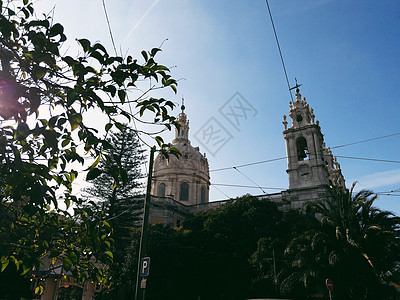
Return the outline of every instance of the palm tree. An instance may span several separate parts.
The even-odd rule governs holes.
[[[336,299],[383,299],[384,291],[391,282],[399,283],[400,249],[400,218],[387,211],[383,211],[373,206],[378,197],[370,191],[364,190],[354,194],[355,183],[350,190],[344,190],[340,188],[332,188],[332,195],[329,199],[317,201],[306,205],[306,212],[314,218],[309,229],[299,236],[293,239],[286,249],[286,255],[290,262],[290,266],[281,273],[282,288],[288,290],[298,285],[310,288],[317,286],[323,286],[326,278],[331,278],[334,284]]]

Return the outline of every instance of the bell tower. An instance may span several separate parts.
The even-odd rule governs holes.
[[[283,132],[286,144],[287,158],[287,171],[289,178],[289,189],[294,189],[314,187],[323,185],[328,186],[333,185],[330,181],[330,174],[324,156],[324,141],[319,124],[319,121],[315,121],[315,115],[304,97],[302,100],[300,92],[297,86],[295,97],[297,101],[289,103],[289,116],[291,120],[291,125],[288,129],[288,124],[287,117],[283,115],[283,122],[285,129]]]
[[[339,164],[333,155],[331,149],[326,147],[318,120],[315,121],[315,116],[312,108],[310,108],[305,98],[302,99],[298,86],[296,83],[296,102],[289,102],[289,115],[291,123],[289,128],[287,118],[284,114],[283,119],[284,130],[283,133],[286,143],[287,161],[287,171],[289,179],[289,189],[282,192],[282,201],[291,208],[301,208],[307,202],[325,199],[330,196],[330,187],[337,186],[341,188],[345,188],[345,181]]]

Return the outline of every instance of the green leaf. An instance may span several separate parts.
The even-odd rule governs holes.
[[[126,103],[125,102],[126,97],[126,93],[125,90],[118,90],[118,96],[122,104]]]
[[[85,52],[89,52],[90,48],[90,41],[86,39],[78,39],[77,41],[80,43]]]
[[[112,123],[107,123],[105,126],[105,131],[108,132],[109,132],[110,128],[111,129],[113,125]]]
[[[92,168],[94,169],[91,169],[88,173],[86,177],[86,180],[92,180],[96,178],[103,173],[102,172],[101,170],[97,168]]]
[[[124,116],[128,119],[129,123],[131,121],[131,117],[130,113],[129,113],[125,111],[121,111],[120,114]]]
[[[101,44],[99,43],[97,43],[93,45],[92,49],[94,50],[98,50],[98,49],[102,51],[103,52],[105,53],[103,54],[107,54],[106,48]]]
[[[3,262],[2,260],[1,271],[0,272],[3,272],[5,270],[9,263],[9,260],[7,260]]]
[[[105,59],[104,60],[104,56],[101,53],[97,51],[94,51],[90,53],[90,56],[96,59],[102,64],[103,64]]]
[[[15,133],[15,138],[18,140],[22,140],[26,139],[26,137],[30,134],[30,130],[29,126],[25,123],[20,123],[17,128],[17,129]]]
[[[24,265],[23,266],[23,273],[22,271],[21,275],[24,275],[28,273],[31,269]]]
[[[160,136],[156,136],[155,139],[159,146],[161,147],[163,143],[163,140]]]
[[[9,257],[12,258],[14,262],[16,269],[19,270],[20,263],[16,257],[12,256]]]
[[[182,154],[181,153],[176,147],[171,147],[169,150],[170,153],[175,156],[178,157]]]
[[[111,96],[114,97],[117,91],[116,87],[112,85],[108,85],[110,86],[105,87],[105,90],[111,93]]]
[[[30,108],[30,113],[36,112],[39,107],[41,103],[41,98],[39,94],[39,89],[35,88],[31,88],[29,92],[29,102],[31,103]]]
[[[34,20],[30,22],[26,25],[29,27],[37,27],[41,26],[47,28],[49,28],[50,24],[51,23],[47,20]]]
[[[32,77],[36,80],[42,79],[46,74],[47,73],[47,69],[43,67],[36,65],[32,68]]]
[[[43,286],[38,286],[37,288],[36,286],[34,293],[39,295],[43,293],[44,289],[43,290]]]
[[[177,93],[177,87],[174,85],[169,86],[171,87],[175,94]]]
[[[141,53],[147,63],[148,60],[148,56],[146,52],[146,51],[143,50]]]
[[[15,11],[9,8],[6,8],[8,11],[9,16],[11,16],[15,15]]]
[[[124,130],[124,125],[118,122],[116,122],[115,125],[122,133]]]
[[[63,26],[60,24],[58,23],[54,25],[50,28],[49,33],[49,37],[52,37],[63,34],[64,30]]]
[[[70,106],[74,103],[77,98],[78,100],[78,94],[77,92],[73,90],[69,90],[67,94],[67,106]]]
[[[28,10],[24,7],[20,10],[24,13],[25,17],[25,18],[29,18],[30,15]]]
[[[100,161],[102,156],[101,153],[100,153],[96,159],[90,167],[89,169],[92,169],[97,166]]]
[[[66,147],[70,142],[70,140],[68,139],[64,139],[61,144],[63,146],[61,147]]]
[[[101,142],[104,150],[107,150],[114,149],[114,148],[108,141],[104,140],[102,141]]]
[[[111,251],[106,251],[105,254],[109,256],[109,257],[113,259],[113,255]]]
[[[161,49],[157,48],[153,48],[151,51],[151,56],[154,57],[155,56],[157,52],[162,51]]]
[[[64,257],[63,260],[63,266],[66,271],[69,271],[71,268],[73,264],[71,260],[67,257]]]
[[[82,121],[82,115],[78,113],[70,114],[68,118],[71,126],[71,129],[72,131],[76,129]]]

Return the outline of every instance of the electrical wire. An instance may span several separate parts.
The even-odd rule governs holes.
[[[212,185],[214,188],[218,190],[218,191],[229,199],[231,199],[231,197],[230,197],[225,193],[219,189],[219,188],[214,185]]]
[[[261,161],[250,163],[245,164],[236,166],[227,167],[211,170],[208,172],[214,172],[226,170],[234,168],[239,168],[249,166],[271,162],[280,160],[287,159],[286,155],[285,157],[283,157],[272,159]]]
[[[272,14],[269,5],[268,0],[266,0],[266,3],[268,10],[270,18],[274,33],[276,41],[280,56],[284,72],[290,95],[292,102],[293,100],[293,96],[291,91],[290,84],[288,78],[286,69],[283,57],[279,42],[273,19],[272,16]]]
[[[259,189],[260,187],[258,186],[241,185],[233,184],[215,183],[211,183],[212,186],[218,186],[233,187],[244,188],[248,188]],[[261,187],[263,189],[267,189],[280,190],[280,191],[285,189],[286,188],[272,187]]]
[[[338,155],[335,157],[349,159],[361,160],[372,161],[378,162],[395,163],[400,164],[400,161],[388,160],[381,159],[369,158],[354,157],[348,156],[342,156]]]
[[[104,11],[111,39],[112,43],[115,53],[116,56],[117,54],[117,52],[115,43],[111,27],[107,11],[105,3],[105,0],[102,0]],[[133,119],[133,123],[135,128],[135,132],[138,138],[140,144],[140,148],[141,152],[143,150],[142,146],[144,146],[141,144],[146,144],[141,138],[139,135],[139,134],[136,123],[134,117]],[[133,114],[132,109],[129,101],[129,97],[128,93],[126,94],[128,99],[129,107],[131,114],[132,116]],[[147,166],[147,162],[145,159],[145,171],[147,177],[148,175]]]
[[[210,170],[209,172],[214,172],[228,170],[236,168],[240,168],[255,165],[286,159],[289,157],[287,156],[283,157],[277,158],[272,159],[255,162],[240,165],[236,166],[225,167],[217,169]],[[388,135],[372,138],[360,141],[350,143],[332,147],[329,148],[332,149],[340,148],[353,145],[372,141],[389,137],[400,135],[400,131],[399,133],[396,133]],[[336,155],[336,157],[341,158],[352,159],[363,160],[380,162],[395,163],[400,163],[400,161],[391,160],[387,160],[371,158],[352,157],[348,156],[342,156]]]
[[[256,186],[248,185],[229,184],[223,183],[210,183],[211,186],[215,186],[230,187],[244,188],[261,189],[259,188],[270,190],[277,190],[282,191],[280,190],[284,190],[287,188],[279,187],[269,187],[259,186],[255,183],[252,180],[252,183],[256,184]],[[160,182],[168,182],[168,180],[166,179],[156,179]],[[153,195],[152,195],[152,197],[158,197]],[[266,193],[265,191],[264,193]],[[154,178],[153,179],[154,181]]]
[[[102,0],[104,11],[108,27],[112,43],[115,53],[116,57],[117,56],[117,52],[113,36],[110,23],[107,11],[105,4],[105,0]]]
[[[376,140],[381,139],[398,135],[400,135],[400,132],[399,132],[397,133],[396,133],[388,135],[378,137],[369,139],[356,142],[345,144],[333,147],[331,147],[331,149],[335,149],[344,147],[357,144],[363,143]]]
[[[247,176],[242,172],[235,167],[234,168],[234,169],[246,178],[253,183],[264,193],[266,193],[263,189],[262,187],[261,187],[255,182],[250,178]]]

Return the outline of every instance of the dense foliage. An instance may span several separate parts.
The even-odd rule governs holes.
[[[286,290],[292,290],[296,287],[303,287],[310,291],[322,289],[327,278],[331,279],[334,285],[334,295],[339,299],[388,299],[395,294],[394,284],[400,284],[400,218],[393,215],[389,212],[380,210],[372,205],[377,198],[371,191],[364,190],[353,194],[354,184],[352,190],[333,189],[331,198],[326,201],[320,201],[308,204],[307,209],[311,217],[316,215],[311,225],[299,236],[293,239],[286,249],[286,258],[290,263],[287,268],[282,274],[282,288]]]
[[[45,16],[38,18],[29,0],[0,2],[1,9],[0,20],[0,206],[1,215],[0,242],[1,271],[12,270],[23,275],[39,269],[42,255],[48,255],[56,261],[63,261],[64,269],[83,279],[88,277],[103,281],[108,277],[98,266],[111,264],[113,255],[110,249],[112,242],[110,224],[103,218],[104,214],[95,214],[90,208],[80,206],[80,200],[74,195],[72,184],[79,174],[75,166],[86,163],[88,155],[94,157],[86,178],[91,181],[103,172],[96,165],[108,156],[105,150],[114,148],[85,118],[87,112],[96,109],[96,114],[106,120],[103,132],[107,134],[112,128],[123,131],[122,117],[128,122],[134,119],[140,121],[144,114],[152,115],[152,122],[169,129],[177,123],[169,113],[174,106],[172,102],[164,99],[151,97],[151,90],[169,87],[176,91],[176,82],[169,74],[168,68],[155,62],[154,57],[161,50],[157,48],[142,52],[142,62],[129,56],[125,58],[110,55],[101,43],[93,44],[85,38],[77,40],[80,47],[80,54],[74,57],[65,54],[61,47],[67,39],[62,25]],[[130,99],[129,94],[140,82],[149,82],[152,78],[148,89]],[[120,169],[112,174],[117,183],[120,177],[125,181],[126,173]],[[159,137],[155,137],[164,153],[170,150]]]
[[[151,270],[146,291],[146,299],[203,299],[238,299],[261,298],[309,299],[329,299],[328,292],[325,286],[325,280],[329,277],[334,283],[334,299],[397,299],[395,285],[400,283],[399,256],[400,251],[399,236],[400,219],[389,213],[378,209],[372,205],[376,198],[370,191],[363,191],[351,197],[352,192],[333,189],[331,199],[309,204],[307,214],[296,211],[279,211],[275,203],[250,196],[245,196],[229,202],[217,209],[198,213],[185,221],[182,228],[163,227],[159,225],[151,227],[148,251],[151,258]],[[137,249],[137,240],[133,240],[132,253]],[[135,260],[128,270],[136,270]]]
[[[112,237],[114,242],[111,246],[114,258],[114,262],[110,267],[110,273],[112,273],[114,284],[112,289],[114,298],[121,299],[120,290],[127,289],[124,278],[125,274],[121,271],[128,258],[129,247],[133,238],[134,229],[140,227],[142,217],[144,201],[143,188],[141,181],[144,177],[142,170],[145,163],[145,157],[141,146],[137,137],[138,133],[125,123],[122,131],[111,132],[107,140],[114,148],[105,150],[106,155],[98,164],[98,169],[103,173],[91,181],[91,185],[84,190],[87,194],[87,199],[86,204],[91,206],[94,211],[100,212],[104,212],[104,218],[112,227]],[[114,295],[115,290],[119,291]],[[124,176],[120,176],[122,171]]]
[[[152,261],[151,271],[146,292],[146,299],[199,299],[237,299],[255,298],[269,296],[274,297],[279,293],[275,275],[279,272],[284,265],[282,259],[285,247],[297,230],[301,230],[301,226],[296,226],[304,218],[299,212],[293,211],[286,214],[278,210],[275,204],[267,200],[260,200],[252,196],[243,196],[225,204],[219,209],[201,212],[186,220],[181,228],[168,228],[156,226],[151,228],[148,251]],[[274,274],[274,263],[276,270]]]

